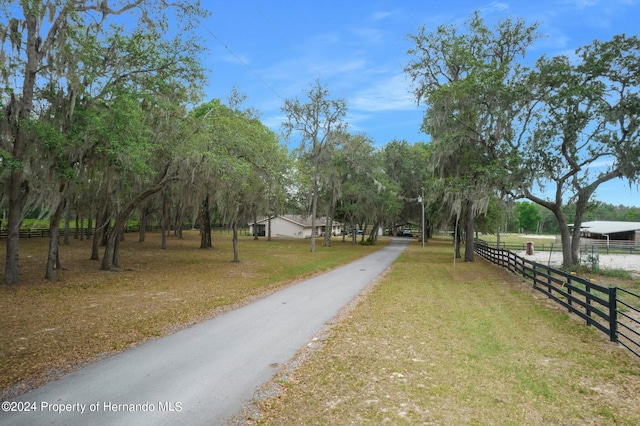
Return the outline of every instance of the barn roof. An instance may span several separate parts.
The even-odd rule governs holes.
[[[640,222],[607,221],[591,221],[589,222],[583,222],[581,226],[581,230],[596,234],[608,235],[611,234],[636,231],[640,230]]]

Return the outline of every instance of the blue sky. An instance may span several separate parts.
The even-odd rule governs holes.
[[[526,1],[424,1],[276,0],[212,0],[202,2],[213,14],[202,23],[201,34],[210,50],[204,64],[211,71],[208,86],[205,90],[207,98],[226,99],[234,85],[248,97],[245,106],[260,110],[262,122],[279,134],[285,117],[281,111],[284,99],[303,98],[303,92],[317,79],[327,86],[333,97],[347,99],[349,113],[346,119],[353,133],[365,132],[380,146],[394,139],[404,139],[411,143],[429,139],[419,131],[425,107],[416,105],[409,92],[411,85],[402,71],[409,59],[407,52],[412,46],[406,35],[416,34],[422,24],[429,31],[442,24],[461,24],[476,10],[480,10],[487,22],[508,17],[525,19],[527,23],[539,22],[542,36],[528,53],[532,61],[544,54],[551,56],[563,54],[570,55],[579,47],[591,43],[594,39],[607,40],[616,34],[637,35],[640,25],[640,0],[548,0]],[[621,179],[602,185],[594,198],[608,203],[640,206],[640,192]]]

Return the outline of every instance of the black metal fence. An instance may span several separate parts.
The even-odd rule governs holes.
[[[497,265],[507,268],[511,272],[521,275],[527,280],[531,281],[533,288],[541,292],[573,313],[585,320],[587,325],[595,327],[608,335],[611,341],[619,343],[640,358],[640,296],[625,289],[617,287],[604,287],[592,281],[558,269],[526,259],[506,249],[491,247],[485,242],[476,239],[474,250],[477,254]]]

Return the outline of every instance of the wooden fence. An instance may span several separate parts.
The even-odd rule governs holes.
[[[50,229],[48,228],[36,229],[21,229],[19,232],[19,238],[46,238],[50,237]],[[95,228],[90,229],[86,228],[81,228],[77,229],[74,227],[69,227],[69,235],[72,236],[78,233],[78,235],[81,233],[86,236],[93,235],[95,232]],[[140,226],[128,226],[124,228],[124,233],[135,232],[139,232]],[[161,227],[158,225],[147,225],[146,230],[151,232],[160,231]],[[7,229],[0,229],[0,240],[4,240],[7,239]],[[64,229],[59,230],[61,238],[64,234]],[[174,230],[173,226],[170,230]]]
[[[526,259],[506,249],[491,247],[484,241],[476,240],[474,246],[474,251],[480,256],[521,276],[532,283],[533,288],[541,292],[573,313],[585,320],[587,325],[595,327],[599,330],[608,335],[611,341],[619,343],[640,358],[640,296],[627,290],[616,287],[605,287],[570,273]]]
[[[50,238],[50,228],[33,229],[21,229],[19,233],[19,238]],[[86,236],[94,235],[95,231],[95,228],[90,229],[86,228],[80,228],[70,227],[69,230],[69,235],[73,236],[81,233]],[[221,232],[225,231],[230,232],[230,227],[219,224],[211,224],[212,231]],[[138,225],[124,227],[124,233],[139,232],[141,227]],[[146,225],[146,231],[151,232],[160,232],[163,228],[159,225]],[[238,229],[241,234],[246,236],[250,235],[250,228],[247,226],[242,226]],[[0,229],[0,240],[7,240],[7,229]],[[193,229],[191,225],[184,225],[183,229]],[[64,234],[64,229],[60,228],[60,237],[62,238]],[[169,231],[175,231],[176,227],[171,225]]]

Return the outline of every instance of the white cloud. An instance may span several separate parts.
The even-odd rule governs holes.
[[[377,43],[384,40],[384,36],[385,32],[381,30],[374,28],[357,28],[352,30],[355,35],[371,43]]]
[[[492,1],[489,5],[479,8],[483,11],[491,12],[498,11],[504,11],[509,9],[509,5],[506,3],[496,1]]]
[[[416,107],[413,97],[409,92],[409,86],[403,74],[399,74],[385,79],[380,79],[367,87],[355,93],[349,101],[350,108],[361,111],[372,112],[415,109]]]
[[[317,74],[321,76],[321,79],[330,77],[336,75],[350,73],[361,70],[366,69],[366,61],[361,58],[356,58],[344,61],[340,60],[330,61],[332,60],[324,61],[319,61],[310,66],[308,69],[312,74]]]
[[[380,21],[385,19],[395,14],[393,13],[395,12],[387,11],[381,11],[375,13],[371,16],[371,20],[375,22],[376,21]]]

